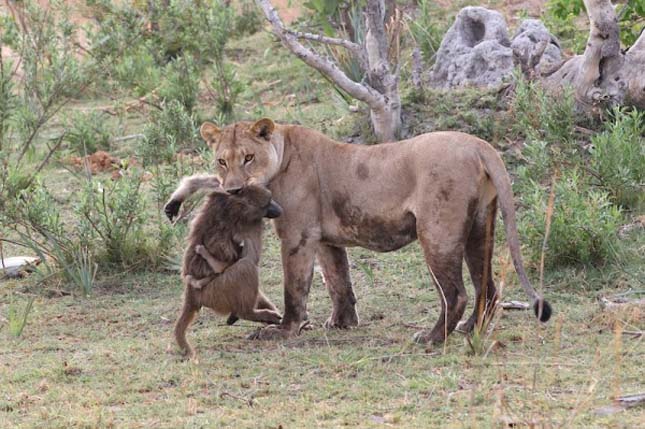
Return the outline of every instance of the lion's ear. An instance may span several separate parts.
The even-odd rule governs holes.
[[[203,139],[210,145],[217,137],[222,131],[214,124],[210,122],[204,122],[200,128],[200,134]]]
[[[275,126],[274,122],[270,119],[264,118],[257,121],[250,129],[252,134],[258,137],[260,137],[270,142],[272,134],[274,130]]]

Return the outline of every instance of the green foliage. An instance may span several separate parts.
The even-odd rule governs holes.
[[[162,104],[161,110],[154,110],[151,115],[151,121],[144,127],[144,138],[140,140],[136,149],[144,164],[157,164],[163,162],[171,162],[178,149],[195,148],[199,141],[197,133],[198,129],[196,118],[177,100]]]
[[[162,78],[162,68],[158,66],[154,57],[146,46],[141,45],[126,53],[116,61],[114,62],[111,74],[119,88],[127,88],[133,91],[137,97],[142,97],[156,89],[161,84]]]
[[[444,34],[446,30],[446,21],[440,21],[436,16],[441,12],[435,4],[429,0],[419,0],[418,5],[417,14],[415,18],[409,22],[409,28],[413,38],[420,49],[424,60],[429,64],[433,62],[432,60],[441,43]]]
[[[629,112],[615,108],[612,115],[613,119],[607,123],[605,131],[592,136],[592,157],[591,166],[598,172],[600,184],[610,192],[613,201],[625,208],[642,209],[645,203],[645,153],[645,112],[636,110]]]
[[[80,112],[71,116],[67,123],[67,130],[64,136],[64,139],[70,149],[80,156],[93,153],[99,150],[110,150],[111,133],[105,120],[102,114],[93,111],[91,112]]]
[[[160,86],[157,94],[161,100],[165,103],[175,100],[180,102],[186,112],[192,112],[197,102],[200,74],[193,59],[189,57],[182,56],[172,61],[167,64],[163,73],[164,79]]]
[[[589,29],[580,27],[576,22],[580,16],[586,13],[583,0],[548,0],[547,5],[547,10],[544,17],[546,26],[552,31],[569,47],[576,53],[582,53],[586,43]],[[645,0],[630,0],[616,6],[616,12],[619,22],[621,43],[625,46],[631,46],[639,36],[645,21]]]
[[[27,301],[23,309],[19,309],[19,305],[13,297],[8,310],[8,325],[9,333],[16,338],[21,336],[27,323],[29,315],[31,311],[35,297],[31,296]]]
[[[612,205],[609,195],[605,191],[592,189],[584,176],[577,168],[563,171],[562,177],[557,179],[555,193],[555,205],[551,223],[551,230],[545,255],[545,266],[549,268],[580,264],[598,266],[614,261],[618,255],[616,250],[617,242],[616,232],[621,220],[621,214],[618,208]],[[519,226],[525,241],[528,245],[533,261],[539,261],[545,232],[545,220],[549,191],[541,184],[531,179],[516,196],[523,206]]]
[[[213,67],[214,77],[211,82],[215,98],[215,102],[218,114],[221,118],[221,123],[227,123],[232,119],[234,111],[233,110],[239,96],[243,92],[244,88],[241,82],[237,79],[237,75],[235,69],[227,63],[220,62],[216,62]]]
[[[238,37],[255,34],[257,32],[262,28],[263,21],[263,17],[258,10],[258,8],[253,0],[240,0],[240,11],[236,14],[235,19],[234,33]]]
[[[145,214],[145,203],[141,190],[142,180],[139,174],[127,174],[119,180],[105,183],[97,180],[92,180],[87,183],[76,211],[90,237],[97,239],[99,256],[104,262],[115,265],[132,266],[142,262],[143,257],[147,256],[148,240],[144,232]]]
[[[515,119],[515,131],[531,139],[543,140],[549,143],[559,143],[569,141],[573,135],[573,131],[575,124],[575,102],[572,89],[565,89],[562,94],[556,97],[547,93],[538,82],[530,82],[522,78],[520,74],[516,72],[516,83],[515,94],[511,104],[511,111]]]

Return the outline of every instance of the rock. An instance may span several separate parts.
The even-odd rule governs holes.
[[[459,12],[454,23],[446,34],[437,53],[435,65],[431,68],[429,81],[431,86],[445,88],[470,86],[491,87],[500,85],[505,78],[511,74],[514,66],[513,59],[513,53],[508,35],[506,22],[500,13],[480,7],[465,7]]]
[[[521,64],[523,68],[530,69],[534,69],[540,72],[548,71],[559,65],[562,59],[561,47],[557,38],[550,33],[541,21],[534,19],[527,19],[522,21],[511,42],[511,48],[516,61]]]
[[[1,273],[10,278],[21,277],[24,272],[29,271],[36,265],[40,264],[40,259],[36,257],[17,256],[19,257],[11,257],[0,260],[0,273]]]

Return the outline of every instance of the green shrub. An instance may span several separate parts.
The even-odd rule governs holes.
[[[145,206],[145,200],[141,189],[142,183],[141,174],[131,173],[124,176],[119,180],[107,182],[92,180],[87,183],[82,194],[80,203],[76,206],[76,216],[82,220],[81,230],[88,231],[92,240],[96,240],[96,258],[104,263],[123,266],[137,266],[146,260],[149,256],[150,240],[143,231],[146,219]]]
[[[431,63],[433,58],[441,43],[443,36],[447,29],[445,24],[448,20],[437,19],[441,9],[429,0],[419,0],[416,17],[409,22],[409,29],[417,45],[420,49],[424,60],[429,64]]]
[[[110,150],[111,133],[102,114],[96,112],[82,113],[73,114],[67,125],[67,131],[64,138],[70,149],[81,156],[94,153],[98,150]]]
[[[625,208],[641,209],[645,203],[645,112],[636,110],[629,112],[617,109],[613,110],[613,119],[607,123],[605,131],[592,136],[592,167],[598,173],[600,184],[609,191],[614,201]]]
[[[194,62],[190,57],[183,56],[177,58],[166,65],[163,73],[164,77],[158,90],[157,94],[162,101],[166,104],[174,100],[180,102],[186,112],[192,112],[197,102],[199,87],[200,74]]]
[[[144,127],[144,137],[139,142],[136,149],[137,153],[145,164],[157,164],[163,162],[171,162],[176,152],[183,148],[195,148],[199,141],[197,133],[198,129],[197,122],[194,116],[186,110],[182,103],[176,100],[172,100],[162,105],[162,110],[153,110],[151,117],[151,122]]]
[[[549,143],[566,143],[572,138],[575,123],[575,102],[572,90],[566,89],[563,93],[556,97],[547,93],[538,82],[530,82],[524,79],[520,74],[516,73],[516,85],[514,97],[511,104],[511,111],[516,121],[515,131],[531,139],[543,140]]]
[[[609,196],[606,192],[591,188],[580,171],[573,169],[564,171],[562,176],[556,181],[555,196],[555,203],[545,257],[545,267],[550,268],[560,266],[581,264],[599,266],[616,259],[617,231],[621,221],[620,210],[611,203]],[[519,227],[525,243],[529,246],[531,258],[536,263],[540,258],[545,230],[545,219],[549,194],[549,190],[537,182],[532,181],[523,187],[523,192],[516,194],[523,208],[519,213],[520,217]]]
[[[131,51],[118,58],[118,60],[114,60],[113,71],[113,75],[119,85],[120,88],[128,88],[134,91],[134,95],[138,97],[145,96],[160,86],[162,79],[162,69],[158,66],[154,57],[145,45],[141,45],[136,47]]]
[[[234,31],[236,36],[252,35],[259,31],[262,27],[264,21],[262,16],[258,10],[258,8],[253,0],[240,0],[240,9],[235,16],[235,20]]]

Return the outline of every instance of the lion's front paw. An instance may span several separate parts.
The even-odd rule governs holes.
[[[359,317],[357,312],[354,306],[346,306],[342,311],[338,311],[334,310],[329,318],[325,321],[324,326],[327,329],[347,329],[355,327],[359,325]]]
[[[169,220],[172,221],[174,217],[178,215],[182,202],[177,200],[170,200],[164,207],[164,211]]]
[[[247,339],[254,340],[285,340],[295,336],[299,333],[287,328],[281,325],[269,325],[264,327],[263,327],[256,330],[247,336]]]

